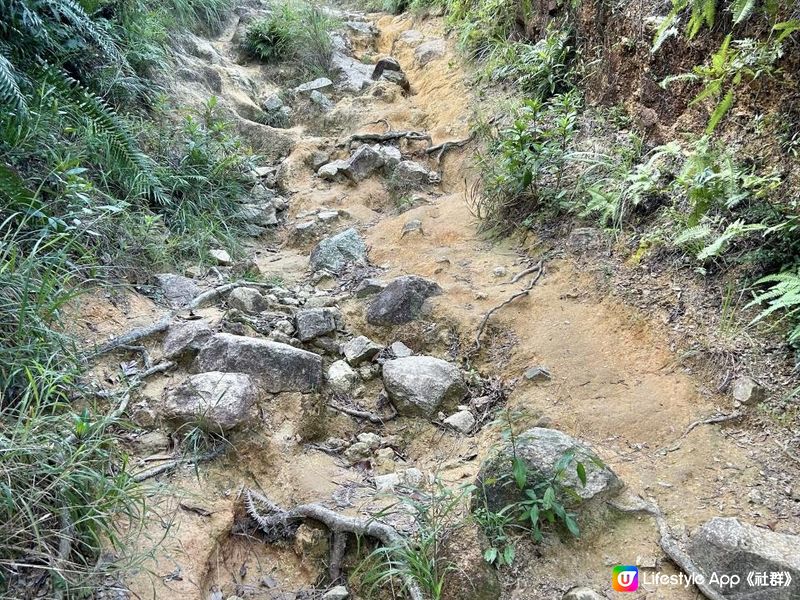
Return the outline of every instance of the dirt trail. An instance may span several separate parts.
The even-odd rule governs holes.
[[[691,422],[732,409],[730,400],[715,395],[702,380],[683,372],[657,323],[649,323],[612,299],[596,300],[594,281],[565,257],[546,260],[544,275],[529,294],[499,311],[490,322],[475,369],[515,384],[507,406],[520,414],[518,427],[546,424],[590,443],[628,486],[626,492],[656,500],[678,536],[713,516],[731,515],[784,529],[781,517],[757,502],[749,492],[764,484],[759,452],[718,426],[699,426],[670,450]],[[387,344],[400,339],[416,351],[462,360],[485,313],[528,284],[529,276],[512,285],[509,280],[532,263],[512,242],[493,244],[482,238],[464,200],[464,188],[476,175],[469,149],[448,151],[440,164],[409,146],[406,151],[442,174],[442,184],[419,196],[415,207],[400,213],[381,176],[357,184],[323,182],[308,165],[308,157],[319,148],[345,155],[335,144],[355,131],[383,131],[383,119],[393,128],[429,131],[435,144],[467,137],[473,101],[460,58],[449,42],[444,53],[420,67],[414,53],[421,43],[444,38],[437,22],[385,17],[376,22],[380,32],[370,56],[390,54],[399,60],[415,93],[405,96],[377,84],[356,96],[345,94],[324,120],[342,127],[330,138],[318,121],[293,130],[299,142],[278,173],[291,201],[284,245],[278,255],[254,244],[254,257],[264,275],[280,274],[287,284],[305,281],[312,240],[298,239],[292,229],[308,212],[325,206],[342,212],[332,231],[355,225],[369,244],[369,262],[379,268],[382,280],[411,273],[435,280],[444,290],[423,323],[390,331],[366,324],[363,300],[343,296],[340,305],[349,331]],[[225,457],[192,471],[183,471],[167,480],[170,491],[153,510],[152,537],[166,536],[153,561],[131,584],[140,597],[205,599],[218,588],[226,599],[238,589],[258,598],[278,597],[258,582],[268,576],[286,591],[314,586],[320,567],[312,558],[318,539],[298,541],[304,553],[228,535],[240,503],[239,490],[243,484],[261,489],[278,502],[326,501],[358,513],[380,504],[366,472],[345,466],[339,458],[304,445],[304,431],[314,419],[300,394],[282,394],[262,409],[263,427],[231,438],[231,450]],[[651,519],[608,516],[586,524],[581,541],[547,541],[543,548],[521,543],[515,567],[503,575],[504,598],[554,598],[575,584],[589,585],[611,597],[610,572],[613,565],[658,558],[663,572],[675,572],[658,548],[657,529]],[[482,458],[499,439],[497,427],[485,427],[475,436],[460,436],[416,419],[398,419],[379,429],[330,412],[325,415],[325,437],[349,438],[366,429],[403,440],[406,464],[454,483],[472,482]],[[636,597],[683,600],[696,597],[692,590],[659,587]],[[169,375],[149,382],[142,395],[154,398],[181,376]],[[522,374],[533,365],[545,365],[553,375],[549,382],[527,382]],[[234,55],[230,30],[212,43],[222,55]],[[422,230],[402,235],[405,223],[421,220]],[[223,312],[212,307],[201,314],[219,319]],[[150,318],[152,307],[135,312]],[[186,506],[209,511],[205,516]]]

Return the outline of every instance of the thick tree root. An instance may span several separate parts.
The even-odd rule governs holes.
[[[244,281],[238,281],[215,287],[198,295],[185,307],[171,311],[159,321],[143,327],[135,329],[112,339],[99,347],[85,350],[82,355],[85,360],[92,360],[125,346],[129,346],[152,336],[167,331],[175,316],[183,312],[196,310],[217,301],[225,294],[239,287],[262,287],[269,288],[276,287],[272,284]]]
[[[350,148],[354,142],[377,143],[383,143],[403,139],[411,141],[427,141],[429,145],[432,143],[431,135],[425,133],[414,131],[388,131],[384,133],[368,133],[354,134],[349,137],[347,141],[343,144]]]
[[[347,534],[370,537],[378,541],[399,563],[403,560],[398,551],[407,545],[407,540],[390,526],[372,519],[347,516],[338,513],[319,504],[303,504],[290,509],[283,509],[258,492],[248,489],[243,490],[245,507],[248,514],[266,536],[268,543],[293,537],[300,522],[309,519],[323,524],[332,532],[334,541],[332,545],[330,572],[332,577],[341,573],[341,563],[344,552],[344,545],[341,540]],[[416,580],[409,575],[404,575],[404,584],[411,600],[427,600]]]
[[[449,150],[463,147],[473,141],[474,136],[470,134],[470,137],[461,140],[453,141],[449,141],[427,148],[425,151],[428,155],[436,153],[436,161],[439,162],[444,154]]]
[[[726,600],[722,594],[705,582],[704,574],[696,567],[691,559],[671,533],[665,517],[657,505],[645,501],[637,497],[638,503],[633,506],[626,506],[613,501],[608,503],[611,507],[623,513],[646,513],[654,518],[659,530],[660,539],[659,544],[664,553],[685,573],[694,579],[696,586],[708,600]]]

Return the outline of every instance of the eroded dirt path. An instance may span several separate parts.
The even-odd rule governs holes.
[[[754,447],[742,431],[701,425],[674,446],[691,422],[734,409],[729,399],[715,395],[705,381],[681,370],[659,327],[611,299],[597,300],[592,277],[581,272],[569,258],[548,258],[544,275],[528,295],[494,314],[471,366],[514,387],[507,403],[520,429],[538,424],[556,428],[589,443],[626,484],[626,492],[657,501],[677,536],[712,517],[730,515],[783,530],[798,529],[796,514],[775,512],[758,501],[759,490],[784,487],[780,474],[764,474],[763,449]],[[510,241],[496,244],[481,238],[463,193],[476,176],[469,147],[445,153],[440,163],[424,154],[425,144],[400,144],[404,154],[440,173],[442,184],[398,196],[378,174],[358,184],[320,180],[309,163],[316,151],[342,159],[348,152],[339,145],[355,132],[411,129],[429,132],[434,144],[467,137],[475,99],[467,85],[461,60],[436,22],[384,17],[377,21],[378,37],[356,49],[366,60],[389,54],[399,60],[414,94],[402,95],[398,87],[380,81],[357,95],[341,94],[333,110],[291,130],[298,143],[277,174],[289,200],[288,221],[274,242],[253,245],[254,258],[264,276],[280,275],[286,287],[308,281],[308,253],[320,237],[354,225],[368,242],[371,274],[387,281],[398,275],[419,275],[438,282],[444,293],[431,300],[432,310],[423,321],[391,330],[366,324],[365,301],[347,294],[335,295],[350,335],[365,335],[385,345],[400,340],[415,351],[464,362],[483,315],[529,283],[530,275],[513,284],[509,280],[541,257],[525,254]],[[501,438],[497,427],[487,426],[467,437],[418,419],[401,418],[380,427],[327,410],[319,417],[300,394],[279,394],[260,407],[260,427],[232,436],[227,456],[164,480],[170,492],[158,497],[149,531],[154,540],[165,537],[153,560],[131,586],[140,597],[169,598],[276,598],[317,584],[324,544],[312,529],[292,547],[271,546],[229,533],[241,511],[240,486],[253,486],[284,505],[316,500],[352,513],[369,513],[385,503],[374,490],[374,475],[412,467],[456,485],[473,481],[482,459]],[[650,519],[606,514],[586,523],[581,541],[547,540],[542,548],[520,543],[516,564],[501,575],[505,598],[555,598],[575,584],[586,584],[610,596],[610,570],[614,564],[659,564],[662,572],[674,572],[658,547],[657,529]],[[397,452],[392,460],[365,468],[308,444],[308,430],[323,427],[314,438],[352,440],[363,431],[376,431]],[[662,587],[643,591],[636,598],[690,599],[694,591]],[[171,374],[150,381],[141,394],[155,399],[183,375]],[[446,47],[422,66],[415,50],[432,40]],[[533,365],[546,365],[553,378],[544,382],[527,381],[522,374]],[[366,382],[361,404],[375,410],[379,382]],[[231,30],[212,43],[222,55],[234,55]],[[330,224],[321,224],[313,215],[322,208],[340,211]],[[155,309],[141,306],[133,312],[147,323]],[[199,311],[210,320],[225,316],[219,307]],[[299,232],[297,223],[317,222],[311,235]],[[403,235],[405,224],[419,220],[422,228]]]

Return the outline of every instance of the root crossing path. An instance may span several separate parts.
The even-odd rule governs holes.
[[[250,242],[249,254],[266,282],[281,278],[272,291],[292,327],[293,305],[338,308],[336,329],[303,345],[323,358],[325,372],[337,358],[339,344],[362,334],[385,348],[400,341],[416,355],[431,355],[465,368],[510,392],[495,409],[507,408],[518,431],[536,426],[558,429],[592,446],[632,493],[658,506],[676,541],[713,516],[735,516],[760,525],[789,518],[754,500],[753,490],[767,484],[760,450],[739,441],[739,421],[712,418],[734,412],[730,400],[716,395],[703,380],[678,366],[659,324],[648,322],[612,298],[598,298],[593,277],[568,258],[525,253],[514,241],[490,242],[481,236],[464,196],[478,176],[469,122],[478,100],[472,96],[465,65],[437,21],[344,14],[352,58],[336,82],[321,89],[331,106],[294,92],[292,126],[284,131],[247,123],[241,129],[290,141],[288,157],[276,157],[265,178],[289,203],[281,222]],[[227,451],[219,458],[162,476],[169,489],[153,496],[147,532],[151,541],[160,541],[149,564],[127,584],[139,597],[208,599],[320,597],[331,584],[328,572],[352,572],[358,561],[337,545],[335,569],[327,570],[332,541],[323,523],[296,523],[286,540],[268,544],[243,509],[243,490],[251,489],[287,509],[312,503],[360,520],[395,504],[383,491],[414,487],[434,475],[453,488],[473,482],[482,461],[501,440],[501,427],[490,424],[497,412],[461,431],[442,422],[450,413],[418,417],[395,413],[385,397],[374,359],[350,370],[336,393],[323,381],[323,393],[281,392],[260,399],[255,420],[226,434]],[[609,508],[584,523],[581,540],[548,539],[543,546],[520,542],[514,567],[497,573],[502,598],[554,599],[576,584],[608,593],[613,564],[651,564],[668,574],[678,572],[660,549],[659,525],[646,514],[624,514]],[[246,21],[237,19],[220,38],[204,42],[210,69],[222,72],[221,102],[244,121],[260,96],[281,91],[261,66],[238,64],[236,42]],[[418,276],[435,283],[440,290],[425,301],[416,318],[402,325],[371,324],[365,316],[371,289],[402,276]],[[237,304],[229,299],[189,312],[227,334],[275,337],[281,314],[246,314],[241,294]],[[353,228],[367,245],[364,261],[310,268],[309,257],[323,239]],[[181,367],[149,378],[127,409],[134,418],[145,404],[156,411],[163,398],[188,376]],[[386,78],[350,85],[370,75],[375,59],[394,56],[408,81],[410,92]],[[168,312],[138,298],[135,322],[111,334],[146,326]],[[478,540],[456,530],[449,543],[461,557],[481,559]],[[696,591],[675,586],[636,597],[690,600]],[[379,143],[377,166],[337,163]],[[408,513],[389,511],[387,531],[409,533]],[[225,284],[225,269],[207,275],[208,289]],[[182,82],[182,98],[202,97],[192,82]],[[161,341],[136,339],[158,355]],[[544,370],[549,377],[524,377],[533,366]]]

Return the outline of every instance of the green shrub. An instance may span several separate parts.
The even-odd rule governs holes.
[[[300,67],[305,74],[327,74],[331,69],[333,49],[330,33],[337,25],[336,21],[315,5],[288,2],[277,8],[268,16],[257,20],[249,26],[242,44],[242,49],[251,57],[270,63],[287,60]]]
[[[521,42],[509,42],[496,45],[489,56],[485,70],[490,80],[512,82],[520,92],[529,98],[545,99],[557,93],[563,93],[572,86],[573,74],[572,67],[575,57],[575,51],[570,42],[571,34],[568,28],[551,24],[543,38],[533,44]]]
[[[483,174],[481,193],[475,204],[476,212],[485,219],[484,227],[507,230],[536,218],[551,217],[569,208],[569,196],[576,193],[574,173],[570,169],[575,163],[570,146],[577,130],[577,117],[581,101],[576,92],[570,92],[552,97],[549,101],[529,100],[513,112],[513,123],[488,140],[488,150],[479,158]]]

